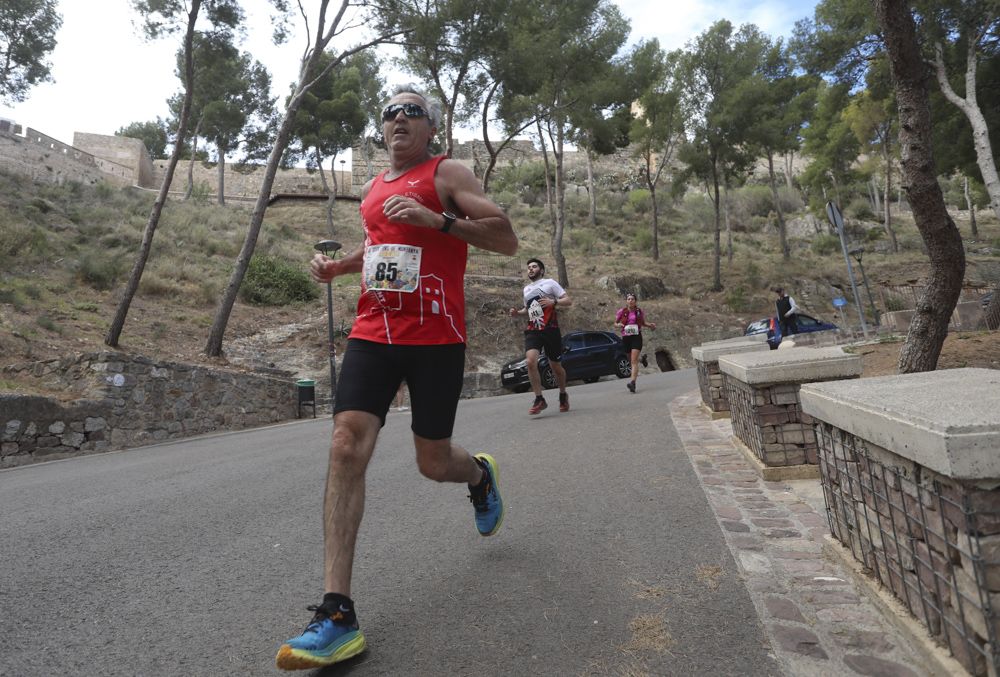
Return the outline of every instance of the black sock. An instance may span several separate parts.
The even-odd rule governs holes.
[[[339,593],[328,592],[324,594],[323,602],[321,608],[332,617],[339,612],[343,617],[343,621],[336,621],[343,624],[351,625],[357,622],[353,601],[348,597]]]

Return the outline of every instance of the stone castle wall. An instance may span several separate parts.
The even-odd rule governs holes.
[[[0,129],[0,170],[25,175],[38,182],[60,185],[69,182],[77,182],[90,185],[105,181],[120,186],[133,185],[135,172],[133,166],[120,164],[110,159],[100,159],[86,151],[67,144],[29,127],[22,136],[17,128],[6,125]]]

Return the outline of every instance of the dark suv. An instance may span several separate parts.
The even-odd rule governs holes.
[[[771,349],[776,349],[782,340],[781,330],[777,318],[774,316],[750,322],[746,327],[744,335],[750,335],[762,333],[767,333],[767,342]],[[796,313],[797,333],[808,333],[820,331],[834,330],[838,329],[837,325],[817,319],[802,313]]]
[[[595,382],[605,375],[614,375],[620,378],[627,378],[631,373],[630,361],[619,336],[612,332],[595,330],[570,332],[563,336],[563,354],[561,362],[567,374],[567,381],[582,380],[587,383]],[[520,393],[528,390],[530,386],[525,359],[523,357],[505,364],[501,371],[501,383],[505,387]],[[539,372],[544,388],[557,388],[555,375],[549,365],[549,361],[543,352],[539,359]]]

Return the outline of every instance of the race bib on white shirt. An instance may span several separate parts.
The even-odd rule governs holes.
[[[639,334],[639,326],[636,324],[625,324],[623,334],[626,336],[634,336]]]
[[[537,324],[541,322],[544,315],[544,311],[538,299],[535,299],[528,305],[527,312],[529,322]]]
[[[385,244],[366,247],[362,275],[367,289],[372,290],[412,293],[419,287],[420,267],[422,248],[403,244]]]

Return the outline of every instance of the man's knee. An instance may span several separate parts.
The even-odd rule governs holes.
[[[417,464],[419,472],[428,479],[440,482],[446,481],[450,477],[451,449],[451,438],[442,440],[421,440],[417,442]]]
[[[330,462],[332,466],[345,470],[364,471],[371,454],[371,449],[374,445],[374,439],[377,435],[379,422],[377,418],[372,415],[367,415],[374,419],[374,429],[369,421],[345,419],[336,421],[332,438],[330,453]]]

